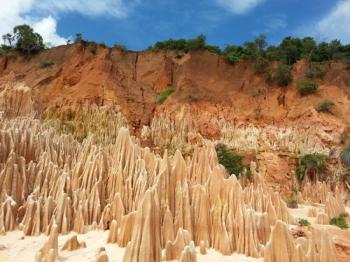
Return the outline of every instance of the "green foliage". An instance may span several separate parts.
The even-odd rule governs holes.
[[[297,165],[295,174],[299,182],[301,182],[304,180],[305,176],[309,176],[311,179],[316,175],[326,171],[327,170],[326,157],[326,156],[321,154],[315,153],[311,154],[307,154],[300,157],[299,157]]]
[[[317,107],[316,110],[319,112],[331,113],[332,108],[335,106],[334,102],[330,100],[326,99],[322,101],[321,101]]]
[[[54,63],[52,60],[43,60],[39,62],[41,68],[45,68],[50,67],[55,64]]]
[[[298,82],[297,87],[298,93],[302,96],[304,96],[312,94],[317,92],[318,88],[318,84],[314,81],[311,79],[305,79]]]
[[[265,73],[267,72],[269,68],[269,64],[267,59],[263,58],[258,58],[255,63],[254,66],[255,72],[259,74]]]
[[[154,45],[146,49],[149,51],[156,50],[154,51],[161,50],[175,50],[182,51],[186,53],[192,50],[196,50],[205,49],[209,51],[214,53],[221,54],[221,50],[218,46],[208,45],[206,43],[206,39],[205,35],[202,34],[197,37],[192,39],[171,39],[163,41],[156,42]]]
[[[298,225],[302,227],[305,227],[310,225],[310,222],[306,219],[298,219]]]
[[[348,168],[350,168],[350,146],[346,146],[348,147],[343,148],[340,154],[340,159],[342,164]]]
[[[121,44],[116,44],[112,47],[115,49],[117,49],[124,52],[125,51],[127,51],[127,49],[125,45]]]
[[[244,175],[249,181],[253,181],[253,173],[250,168],[250,166],[246,166],[246,167]]]
[[[44,49],[43,39],[42,38],[40,34],[34,32],[34,30],[29,26],[25,24],[14,27],[13,31],[16,41],[16,49],[24,53],[29,54],[36,52],[40,50]]]
[[[297,208],[298,208],[298,203],[297,199],[293,196],[292,196],[288,198],[287,201],[287,207],[289,208],[294,208],[292,209]]]
[[[161,92],[156,101],[158,103],[163,103],[167,98],[169,96],[176,91],[176,89],[172,87],[169,87],[166,89],[162,92]]]
[[[306,77],[309,78],[322,78],[325,74],[326,72],[321,67],[317,66],[315,67],[313,67],[309,68],[307,72],[306,73]]]
[[[0,55],[5,56],[9,56],[13,55],[15,50],[12,46],[2,45],[0,47]]]
[[[127,99],[127,101],[131,102],[135,102],[135,97],[133,96],[128,96]]]
[[[329,224],[334,225],[342,229],[346,229],[350,228],[350,226],[347,224],[346,219],[348,216],[348,214],[347,213],[343,213],[337,216],[338,217],[334,217],[330,220]]]
[[[242,162],[243,158],[243,157],[236,154],[228,149],[226,145],[220,143],[215,146],[215,147],[218,158],[220,164],[224,166],[226,170],[230,175],[234,174],[238,177],[242,172],[244,168],[244,166]]]
[[[90,43],[88,46],[88,50],[93,54],[95,55],[97,52],[97,48],[96,44]]]
[[[82,34],[80,33],[76,33],[75,43],[78,43],[83,41]]]
[[[280,86],[283,87],[288,86],[292,81],[293,80],[291,72],[290,66],[284,65],[285,64],[281,64],[276,68],[267,72],[266,75],[266,82],[271,83],[275,83]]]
[[[204,48],[210,52],[213,53],[217,53],[215,54],[221,55],[221,51],[220,47],[213,45],[206,45]]]
[[[103,42],[102,42],[98,44],[100,45],[99,46],[103,48],[108,48],[107,44]]]

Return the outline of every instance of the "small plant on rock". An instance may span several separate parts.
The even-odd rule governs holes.
[[[341,150],[340,157],[341,163],[348,168],[350,168],[350,146],[345,147],[342,151]]]
[[[333,217],[330,221],[329,223],[332,225],[334,225],[342,229],[346,229],[350,228],[350,226],[347,224],[346,219],[348,216],[348,214],[346,213],[341,213],[343,214],[339,214],[337,217]]]
[[[319,104],[316,108],[317,111],[320,112],[331,113],[332,108],[335,106],[334,102],[330,100],[326,99],[319,103]]]
[[[177,90],[176,89],[172,87],[169,87],[166,89],[162,92],[161,92],[156,101],[158,103],[163,103],[167,98],[168,97],[173,93]]]
[[[298,202],[295,196],[292,196],[288,198],[287,201],[287,207],[289,208],[294,208],[292,209],[297,208],[298,208]]]
[[[299,219],[298,220],[298,225],[302,227],[305,227],[310,225],[310,223],[307,219],[303,219],[301,218]]]
[[[309,68],[305,75],[308,78],[322,78],[325,74],[326,73],[325,70],[318,66],[314,67]]]
[[[244,168],[243,161],[242,163],[243,157],[229,150],[225,144],[220,143],[215,146],[215,147],[218,158],[220,164],[224,166],[226,170],[230,175],[234,174],[238,177],[242,172]]]
[[[299,182],[301,183],[307,175],[311,180],[315,180],[319,174],[323,173],[327,170],[326,157],[326,156],[321,154],[315,153],[311,154],[307,154],[300,157],[299,157],[297,166],[295,174]]]
[[[54,65],[54,62],[50,60],[42,60],[44,61],[40,61],[40,66],[41,68],[45,68],[50,67]]]
[[[317,92],[318,88],[319,88],[317,83],[311,79],[306,79],[299,81],[297,85],[298,93],[302,96],[304,96],[312,94]]]

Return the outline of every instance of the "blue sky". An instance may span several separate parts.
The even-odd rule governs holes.
[[[82,33],[84,38],[112,45],[116,43],[125,44],[129,49],[136,50],[143,49],[159,40],[171,38],[187,38],[194,37],[202,33],[206,35],[208,43],[218,45],[222,47],[228,44],[240,44],[261,34],[267,35],[269,43],[277,43],[285,36],[301,36],[310,35],[320,41],[338,38],[344,43],[350,43],[350,0],[201,0],[76,0],[12,0],[4,2],[0,14],[0,34],[7,32],[16,24],[27,23],[33,26],[35,30],[42,34],[45,41],[57,45],[62,44],[68,39],[74,37],[76,32]]]

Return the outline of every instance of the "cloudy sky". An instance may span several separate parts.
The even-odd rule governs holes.
[[[350,43],[350,0],[2,0],[2,5],[0,11],[0,35],[11,31],[15,25],[26,23],[30,25],[43,36],[45,42],[55,45],[64,44],[67,39],[73,39],[77,32],[83,33],[83,38],[112,45],[116,43],[122,43],[130,49],[137,50],[143,49],[157,41],[172,38],[187,38],[194,37],[202,33],[206,35],[209,43],[221,46],[228,44],[240,44],[262,33],[266,35],[270,43],[278,43],[284,36],[313,36],[319,41],[334,39],[339,39],[344,43]]]

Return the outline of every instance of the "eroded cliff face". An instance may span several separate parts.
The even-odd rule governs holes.
[[[320,65],[326,72],[324,78],[316,80],[320,86],[318,94],[302,97],[297,94],[295,83],[306,74],[307,65],[301,61],[293,67],[294,84],[286,88],[268,85],[263,76],[255,73],[253,61],[240,62],[234,65],[228,64],[220,56],[204,51],[198,51],[180,56],[175,52],[124,52],[120,50],[98,47],[96,54],[91,53],[87,47],[77,44],[49,49],[29,58],[18,56],[0,59],[0,106],[4,114],[12,116],[43,116],[48,109],[59,111],[65,108],[93,110],[104,108],[112,108],[128,126],[131,132],[140,138],[142,144],[163,150],[181,148],[183,152],[191,151],[192,144],[202,143],[203,139],[218,140],[243,153],[254,153],[263,168],[270,166],[277,161],[283,162],[300,154],[315,152],[328,154],[337,149],[344,138],[342,134],[350,119],[349,89],[345,83],[349,76],[349,72],[345,65],[331,62]],[[314,109],[322,99],[330,99],[336,104],[331,114],[319,113]],[[171,86],[177,91],[160,104],[155,103],[159,93]],[[282,177],[288,178],[289,167],[280,169]],[[54,63],[49,66],[42,66],[46,60]],[[277,180],[271,176],[272,181]]]
[[[141,147],[125,127],[119,128],[115,141],[106,145],[96,142],[95,137],[90,135],[82,144],[75,140],[72,135],[57,135],[54,129],[43,125],[39,120],[18,118],[13,120],[1,119],[0,126],[0,230],[2,243],[7,243],[6,235],[15,230],[22,230],[23,236],[19,241],[43,234],[48,235],[42,246],[29,246],[36,262],[60,260],[69,250],[84,249],[96,251],[92,243],[79,242],[76,237],[63,242],[59,237],[73,231],[81,236],[90,231],[107,231],[108,235],[95,240],[102,246],[112,242],[112,248],[123,248],[123,261],[197,261],[198,252],[195,247],[200,247],[201,253],[214,249],[226,256],[238,253],[253,258],[263,258],[267,262],[292,261],[348,261],[350,245],[347,241],[350,231],[343,231],[327,224],[327,219],[345,212],[346,208],[343,201],[344,193],[340,188],[333,193],[325,184],[316,184],[318,194],[308,186],[299,195],[300,203],[318,203],[317,208],[308,206],[308,218],[317,217],[312,226],[303,228],[296,225],[299,217],[306,214],[293,215],[279,194],[267,185],[261,175],[256,172],[256,165],[252,162],[253,181],[245,185],[234,176],[229,176],[218,162],[213,143],[209,142],[202,146],[194,148],[193,156],[185,159],[178,150],[172,157],[166,153],[162,156],[156,155],[148,148]],[[108,261],[108,254],[104,247],[99,249],[95,259],[88,257],[88,251],[81,251],[82,257],[91,261]],[[5,260],[17,261],[10,252],[5,254]],[[298,237],[292,235],[296,230]]]

